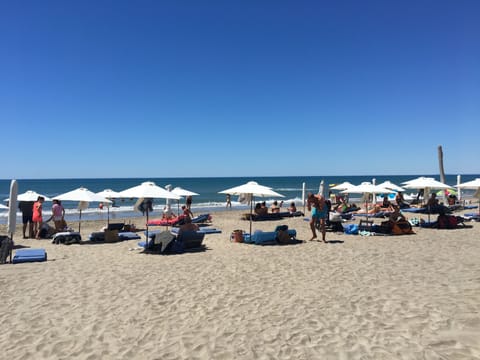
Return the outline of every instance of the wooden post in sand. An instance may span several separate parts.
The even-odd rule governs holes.
[[[445,175],[443,161],[443,152],[441,144],[439,147],[438,145],[438,155],[439,165],[440,181],[445,184]],[[443,191],[442,193],[442,197],[444,204],[446,200],[446,198],[445,191]]]
[[[439,165],[440,177],[440,181],[443,183],[445,183],[445,175],[443,161],[443,152],[441,144],[439,147],[438,145],[438,153]]]

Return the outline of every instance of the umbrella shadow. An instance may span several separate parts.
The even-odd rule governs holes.
[[[146,250],[144,250],[140,252],[141,254],[156,255],[166,256],[177,255],[181,255],[187,253],[197,253],[204,252],[212,250],[211,249],[205,245],[202,244],[202,246],[194,248],[184,249],[183,252],[179,253],[173,252],[168,252],[162,253],[158,251]]]
[[[342,240],[327,240],[326,243],[331,244],[342,244],[345,242]]]

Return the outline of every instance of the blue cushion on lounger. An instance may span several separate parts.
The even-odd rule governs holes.
[[[119,239],[122,240],[129,240],[138,239],[142,238],[136,233],[132,232],[119,232],[118,235]]]
[[[39,262],[46,261],[47,259],[47,254],[45,250],[46,249],[17,249],[12,261],[14,263],[35,262]]]

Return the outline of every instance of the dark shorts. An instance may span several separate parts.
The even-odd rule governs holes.
[[[32,216],[32,214],[23,214],[22,217],[23,224],[32,223],[33,223]]]

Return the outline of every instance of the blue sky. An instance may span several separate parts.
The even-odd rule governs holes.
[[[154,177],[413,174],[438,174],[437,146],[443,146],[446,173],[480,173],[477,156],[480,133],[480,1],[448,1],[136,1],[4,1],[0,3],[0,111],[4,154],[0,178]]]

